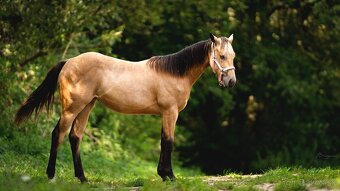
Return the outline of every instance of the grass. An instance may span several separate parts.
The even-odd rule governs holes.
[[[260,190],[262,184],[272,184],[276,191],[292,190],[296,191],[301,190],[307,190],[307,188],[324,189],[340,189],[340,170],[329,168],[315,169],[293,168],[279,168],[267,171],[263,175],[254,177],[231,174],[225,176],[217,177],[217,180],[209,181],[209,177],[201,175],[195,177],[195,173],[189,170],[180,170],[178,167],[174,170],[177,172],[178,180],[174,182],[168,181],[164,182],[160,180],[156,173],[156,164],[139,161],[140,164],[133,163],[128,165],[131,161],[122,162],[122,161],[110,163],[104,159],[93,159],[94,161],[103,163],[95,164],[88,164],[91,168],[87,167],[86,172],[89,182],[85,184],[81,184],[77,179],[73,177],[73,169],[71,160],[67,161],[69,158],[65,157],[58,161],[57,170],[57,178],[52,182],[48,181],[45,175],[45,168],[47,156],[18,155],[16,152],[8,152],[0,156],[0,190],[8,190],[9,187],[12,190],[130,190],[137,187],[141,190]],[[87,160],[91,160],[92,155],[85,157]]]
[[[157,162],[157,158],[148,161],[111,144],[106,144],[97,146],[85,141],[82,145],[82,156],[85,173],[90,182],[82,184],[77,179],[73,177],[73,165],[69,145],[66,141],[61,146],[58,156],[55,180],[52,182],[47,179],[45,172],[49,154],[49,138],[43,139],[37,142],[36,136],[25,136],[22,134],[14,134],[11,139],[0,138],[0,190],[31,190],[35,191],[46,190],[130,190],[138,189],[143,190],[219,190],[262,190],[270,187],[274,190],[279,191],[287,190],[336,189],[340,189],[340,169],[328,167],[326,168],[310,168],[308,169],[299,167],[289,168],[286,167],[269,170],[258,176],[244,175],[227,171],[226,175],[213,177],[202,174],[199,170],[187,169],[175,165],[174,170],[177,176],[178,180],[174,182],[167,181],[163,182],[158,176],[156,172]],[[112,152],[112,150],[119,150],[119,152]]]

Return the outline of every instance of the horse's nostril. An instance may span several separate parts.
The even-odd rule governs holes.
[[[236,83],[236,81],[232,79],[230,80],[229,81],[228,86],[231,87],[233,87]]]

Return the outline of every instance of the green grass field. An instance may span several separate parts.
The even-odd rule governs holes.
[[[109,137],[102,136],[95,144],[87,135],[81,146],[82,158],[84,169],[89,182],[84,184],[74,177],[72,158],[70,147],[67,138],[61,146],[58,153],[56,169],[56,177],[53,181],[49,181],[45,175],[45,171],[49,155],[50,140],[50,135],[48,131],[34,133],[23,130],[18,131],[13,131],[6,137],[0,137],[0,191],[5,190],[94,190],[194,190],[294,190],[313,190],[317,189],[332,190],[340,189],[340,167],[311,168],[293,167],[291,168],[283,167],[265,171],[261,174],[253,175],[244,175],[226,170],[226,174],[219,176],[207,176],[197,169],[189,169],[181,167],[175,159],[174,171],[178,179],[174,182],[168,181],[163,182],[158,176],[156,172],[158,159],[158,152],[146,159],[130,150],[124,149],[117,144]]]
[[[48,157],[48,153],[42,153],[41,155],[31,154],[19,154],[15,152],[8,151],[0,156],[0,190],[309,190],[318,189],[333,190],[340,189],[340,169],[324,168],[319,169],[289,168],[279,168],[267,171],[260,175],[244,175],[233,173],[229,173],[222,176],[205,176],[198,171],[185,169],[176,167],[175,170],[178,180],[174,182],[167,181],[163,183],[156,173],[156,163],[145,162],[137,159],[136,161],[130,160],[125,161],[120,158],[114,160],[92,153],[84,155],[85,171],[90,182],[82,184],[73,176],[73,168],[72,161],[66,148],[62,148],[64,149],[58,157],[56,177],[54,181],[49,181],[45,175],[45,168]]]

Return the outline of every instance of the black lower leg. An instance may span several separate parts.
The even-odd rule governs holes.
[[[159,175],[163,180],[163,181],[167,179],[168,177],[170,180],[174,180],[176,179],[173,173],[171,161],[171,155],[173,144],[173,140],[165,138],[163,133],[162,131],[161,142],[161,149],[160,158],[158,166],[157,171]]]
[[[57,124],[52,133],[51,145],[50,154],[48,165],[46,172],[47,175],[49,179],[53,179],[55,175],[55,169],[57,153],[58,144],[59,134],[59,128],[60,118]]]
[[[74,135],[70,134],[69,137],[69,139],[71,147],[73,159],[74,167],[75,177],[80,178],[78,179],[82,182],[86,182],[87,180],[85,177],[84,173],[80,156],[80,147],[79,149],[80,143],[80,138]]]

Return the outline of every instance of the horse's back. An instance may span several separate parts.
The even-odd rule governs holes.
[[[87,52],[68,60],[60,74],[59,79],[61,96],[72,101],[90,102],[94,97],[102,101],[102,102],[115,111],[126,113],[139,113],[143,110],[147,113],[156,113],[156,102],[154,74],[150,68],[145,65],[146,61],[136,62],[131,62],[118,59],[94,52]]]
[[[114,79],[125,73],[131,68],[130,64],[126,61],[125,61],[95,52],[88,52],[79,55],[68,60],[67,61],[59,75],[59,82],[63,83],[64,82],[71,86],[84,86],[82,85],[91,86],[96,86],[98,87],[104,84],[109,84],[110,81],[114,81]]]

